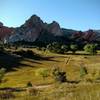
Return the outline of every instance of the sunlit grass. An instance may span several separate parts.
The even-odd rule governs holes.
[[[46,85],[50,84],[53,86],[43,89],[39,90],[41,91],[39,95],[38,93],[38,96],[31,96],[27,95],[26,91],[17,93],[14,94],[18,97],[12,100],[100,100],[100,83],[93,82],[88,82],[89,79],[93,80],[97,79],[95,77],[97,73],[100,69],[100,56],[74,55],[65,55],[50,53],[49,51],[43,52],[45,51],[41,51],[34,49],[30,49],[37,53],[45,57],[52,57],[51,60],[38,60],[30,59],[26,58],[21,61],[22,66],[20,66],[13,71],[6,73],[3,83],[0,83],[0,86],[1,88],[6,87],[26,87],[27,82],[31,81],[30,82],[34,85]],[[89,74],[84,77],[85,79],[79,83],[78,84],[72,83],[67,83],[61,84],[55,83],[55,82],[52,76],[47,77],[45,80],[40,76],[37,76],[36,73],[38,69],[42,68],[46,68],[50,70],[51,71],[54,66],[58,66],[59,67],[63,70],[66,71],[66,74],[68,81],[78,81],[82,80],[80,77],[80,67],[83,66],[87,68],[88,73]],[[68,63],[66,65],[66,63],[69,58],[70,56],[70,59]],[[84,52],[80,52],[78,53],[82,53]],[[95,75],[92,74],[96,73],[95,74]],[[23,66],[26,65],[28,66]],[[22,49],[21,47],[20,49]]]

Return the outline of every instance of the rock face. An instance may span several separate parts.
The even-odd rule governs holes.
[[[41,18],[35,15],[34,15],[30,17],[30,19],[25,22],[21,27],[17,28],[16,29],[14,33],[16,33],[9,38],[9,42],[13,42],[20,41],[25,40],[23,41],[33,42],[40,36],[41,32],[43,32],[45,30],[49,33],[51,33],[55,36],[61,36],[62,34],[61,29],[58,23],[56,22],[54,22],[50,24],[42,23],[44,22],[40,19]]]
[[[98,41],[100,41],[100,33],[96,31],[92,30],[89,30],[84,32],[80,31],[76,32],[73,34],[72,35],[73,38],[77,40],[81,39],[82,40],[89,42]]]
[[[85,42],[83,41],[88,42],[92,42],[97,41],[97,42],[99,41],[100,43],[100,30],[89,30],[84,32],[80,31],[73,30],[71,29],[67,29],[61,28],[59,24],[55,21],[51,22],[53,23],[48,24],[43,22],[37,15],[34,15],[30,17],[24,24],[19,27],[15,28],[14,29],[3,26],[3,23],[0,22],[0,38],[1,40],[5,38],[6,37],[7,42],[16,42],[21,41],[32,42],[36,41],[43,42],[47,42],[49,43],[55,41],[66,42],[64,41],[70,42],[72,40],[73,42],[73,40],[77,42]]]
[[[12,36],[13,28],[9,28],[5,26],[2,25],[4,24],[0,22],[0,40],[4,40],[4,38],[6,38],[10,36],[11,34]]]
[[[17,29],[13,32],[16,33],[9,38],[9,42],[13,42],[25,40],[24,41],[32,42],[35,41],[38,37],[38,36],[42,30],[43,28],[43,22],[42,21],[38,16],[34,15],[32,16],[31,17],[31,18],[25,22],[26,23],[21,26],[22,27],[16,28]]]
[[[52,22],[52,23],[48,25],[48,30],[47,28],[48,32],[49,32],[53,34],[55,36],[62,36],[62,34],[63,36],[62,31],[59,24],[55,21]]]

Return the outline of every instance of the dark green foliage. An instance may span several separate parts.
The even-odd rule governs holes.
[[[22,50],[13,52],[14,53],[21,56],[26,57],[31,57],[36,54],[31,50],[26,50],[28,51]]]
[[[69,47],[66,45],[62,45],[61,48],[62,52],[65,53],[69,51]]]
[[[27,87],[32,87],[32,83],[30,81],[27,83]]]
[[[52,42],[54,43],[47,45],[47,49],[52,52],[55,53],[62,53],[63,52],[61,48],[61,44],[56,42]]]
[[[66,72],[62,71],[57,67],[53,69],[52,73],[56,81],[60,82],[63,83],[61,82],[66,82],[67,81],[66,76]]]
[[[78,49],[78,45],[76,44],[71,44],[70,47],[71,50],[74,54]]]
[[[53,43],[52,44],[52,52],[57,53],[61,53],[61,45],[59,43],[55,42]]]
[[[52,52],[57,53],[62,53],[63,54],[69,51],[70,50],[74,53],[78,50],[78,46],[79,45],[75,44],[70,45],[70,48],[68,45],[62,44],[56,42],[52,42],[54,43],[47,45],[47,49]]]

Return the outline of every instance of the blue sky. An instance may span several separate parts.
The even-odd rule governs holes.
[[[82,30],[93,29],[100,29],[100,0],[0,0],[0,21],[3,22],[5,26],[12,26],[16,27],[19,26],[25,22],[31,15],[35,14],[41,17],[42,20],[43,18],[43,21],[49,23],[53,21],[54,20],[58,22],[61,26],[62,27],[70,29]]]

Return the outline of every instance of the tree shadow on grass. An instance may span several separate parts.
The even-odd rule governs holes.
[[[58,62],[59,61],[52,59],[56,57],[47,57],[37,54],[30,50],[24,51],[25,50],[20,50],[22,51],[12,52],[15,54],[21,56],[21,57],[30,59],[40,61],[54,61]]]
[[[40,55],[33,53],[29,53],[28,55],[25,51],[24,54],[9,53],[7,52],[0,52],[0,68],[2,68],[2,67],[7,69],[7,71],[16,71],[16,68],[19,68],[24,66],[25,67],[35,67],[34,64],[34,63],[38,64],[42,64],[42,63],[38,61],[56,61],[52,59],[54,58],[52,57],[44,57]],[[21,63],[21,61],[25,60],[24,61],[26,60],[27,61],[33,63],[33,65],[30,65],[26,63],[26,64]]]
[[[0,51],[0,68],[6,68],[8,72],[9,71],[15,71],[16,69],[14,68],[19,68],[25,66],[23,67],[28,67],[26,66],[30,67],[34,67],[34,64],[34,63],[41,64],[41,63],[34,61],[34,58],[31,62],[33,63],[33,65],[30,65],[21,63],[21,60],[22,62],[25,58],[17,55],[5,52],[3,52],[1,53]],[[28,62],[29,62],[29,61],[28,60]]]
[[[6,68],[8,72],[9,71],[14,70],[13,68],[19,67],[19,65],[23,65],[19,62],[21,62],[22,59],[23,61],[22,57],[19,57],[5,52],[1,53],[0,54],[0,67]]]

